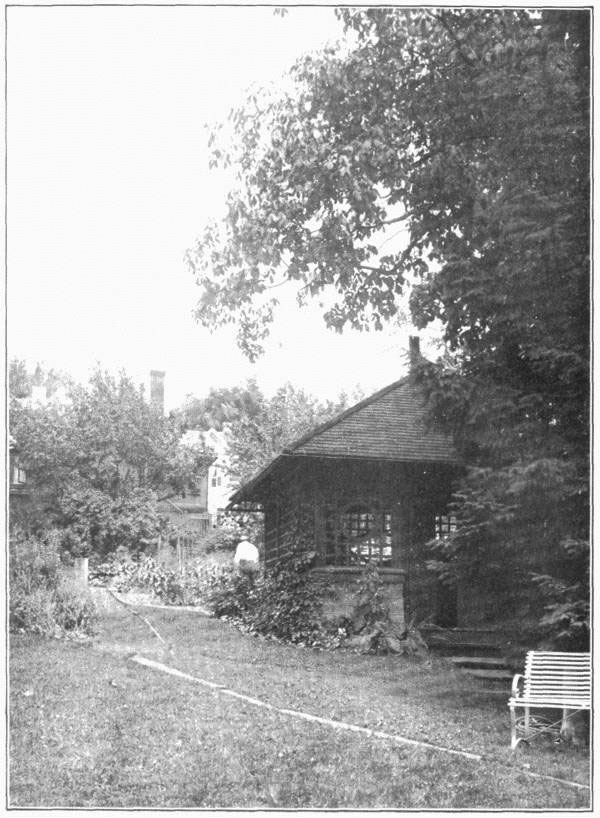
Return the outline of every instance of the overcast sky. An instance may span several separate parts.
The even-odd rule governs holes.
[[[41,362],[83,378],[96,361],[111,369],[122,367],[142,382],[151,368],[166,369],[166,405],[177,406],[187,393],[205,394],[211,386],[232,385],[253,376],[268,393],[287,379],[324,398],[359,385],[368,393],[402,376],[407,332],[337,335],[326,329],[316,307],[299,310],[291,301],[282,311],[265,356],[253,366],[238,351],[230,331],[212,334],[195,324],[191,313],[199,293],[182,259],[211,213],[218,212],[224,195],[223,181],[208,169],[205,125],[225,118],[230,108],[243,101],[247,86],[277,81],[298,55],[341,33],[332,8],[293,9],[283,18],[264,8],[156,7],[81,8],[75,7],[8,8],[8,356]]]

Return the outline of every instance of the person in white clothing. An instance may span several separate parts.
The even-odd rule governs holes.
[[[239,573],[246,574],[249,578],[253,578],[259,569],[259,553],[257,548],[248,540],[242,540],[237,545],[234,557],[234,564]]]

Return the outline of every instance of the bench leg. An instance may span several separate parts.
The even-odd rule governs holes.
[[[562,711],[562,716],[559,731],[559,735],[557,741],[565,741],[569,732],[569,718],[568,720],[569,712],[565,707]]]
[[[515,709],[514,705],[510,705],[511,725],[511,750],[515,750],[520,740],[517,737],[517,721]]]

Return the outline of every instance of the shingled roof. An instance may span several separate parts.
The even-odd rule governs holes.
[[[235,504],[249,497],[253,490],[270,474],[282,459],[291,457],[348,458],[401,462],[456,463],[458,459],[451,437],[443,432],[426,428],[424,421],[424,399],[421,391],[409,376],[382,389],[311,432],[294,443],[232,496],[231,503]]]

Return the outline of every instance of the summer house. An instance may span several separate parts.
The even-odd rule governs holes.
[[[366,562],[375,561],[385,582],[395,619],[402,625],[405,612],[448,626],[456,624],[456,598],[435,581],[425,565],[424,544],[451,531],[454,522],[447,511],[454,478],[461,466],[450,436],[424,424],[424,397],[409,375],[368,397],[288,447],[230,498],[230,507],[264,511],[266,566],[287,555],[298,538],[316,551],[316,572],[326,573],[338,591],[328,610],[333,616],[349,613],[350,587]],[[411,338],[411,362],[419,355],[418,338]]]

